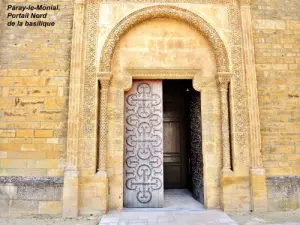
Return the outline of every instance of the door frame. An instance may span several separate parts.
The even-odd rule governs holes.
[[[188,79],[192,80],[193,87],[196,91],[201,92],[200,110],[202,121],[202,136],[203,166],[204,197],[204,204],[206,208],[220,208],[221,204],[220,191],[221,191],[220,182],[221,176],[220,172],[222,167],[221,153],[222,149],[221,136],[221,128],[220,130],[221,120],[220,93],[218,81],[208,83],[200,85],[194,81],[200,78],[202,75],[202,69],[155,69],[151,68],[147,69],[131,68],[127,68],[124,73],[124,92],[132,88],[132,80],[144,80],[158,79],[162,80],[169,79],[176,80],[181,79]],[[111,139],[112,138],[108,138],[108,146]],[[122,107],[122,112],[125,110]],[[211,104],[212,102],[217,104]]]

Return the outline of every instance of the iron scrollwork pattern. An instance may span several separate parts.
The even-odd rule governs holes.
[[[191,146],[191,157],[190,159],[192,175],[192,193],[195,199],[204,204],[204,200],[203,171],[203,165],[202,142],[201,129],[200,106],[200,96],[199,92],[193,91],[191,98],[190,105],[190,124]]]
[[[139,203],[144,204],[150,203],[153,198],[153,192],[162,190],[163,186],[162,178],[163,172],[163,167],[162,156],[163,152],[162,127],[162,100],[160,95],[153,93],[152,86],[147,83],[142,82],[133,87],[135,88],[132,94],[128,95],[125,100],[126,102],[126,114],[125,118],[126,124],[126,130],[125,145],[126,149],[125,166],[125,188],[134,192]]]

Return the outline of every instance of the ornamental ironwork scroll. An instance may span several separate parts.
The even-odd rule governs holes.
[[[201,120],[200,97],[200,93],[193,90],[192,89],[190,104],[189,108],[190,112],[189,114],[190,118],[190,133],[191,145],[190,164],[190,168],[192,172],[192,193],[194,198],[203,204],[204,204],[204,195],[203,172],[203,164],[202,141],[202,135],[201,131],[202,129]]]
[[[163,146],[162,99],[162,81],[134,81],[132,89],[125,94],[125,150],[124,193],[124,207],[162,207],[163,201]]]

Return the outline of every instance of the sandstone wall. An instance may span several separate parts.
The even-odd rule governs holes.
[[[60,214],[62,202],[63,171],[65,164],[70,56],[71,48],[73,1],[43,0],[6,0],[0,2],[0,153],[0,212],[11,214]],[[300,206],[300,190],[299,186],[300,174],[300,143],[299,124],[300,106],[299,102],[300,66],[300,24],[299,20],[300,8],[298,0],[252,0],[253,26],[262,136],[264,166],[266,166],[269,210],[295,209]],[[123,166],[119,163],[123,161],[123,153],[117,152],[123,147],[108,151],[108,172],[110,183],[109,196],[106,195],[104,181],[94,176],[96,165],[95,157],[97,149],[95,138],[86,142],[90,144],[80,149],[81,178],[80,183],[80,214],[88,214],[105,209],[108,198],[110,207],[122,207]],[[7,27],[7,4],[16,5],[59,5],[60,11],[44,11],[49,14],[44,21],[53,21],[57,24],[53,27]],[[99,61],[103,44],[112,28],[129,13],[150,5],[141,3],[126,3],[122,4],[102,3],[99,10],[100,17],[98,46],[96,52]],[[231,49],[230,30],[227,7],[220,4],[213,5],[181,3],[175,5],[200,15],[218,31],[228,50]],[[237,196],[231,201],[236,202],[234,210],[242,209],[249,210],[248,177],[242,177],[234,190]],[[127,58],[126,54],[135,54],[125,49],[123,60],[130,64],[131,58]],[[208,203],[214,205],[220,204],[218,195]],[[163,42],[159,41],[150,45],[160,50]],[[169,43],[172,48],[181,47],[181,42]],[[130,42],[132,50],[140,42]],[[118,48],[126,46],[125,38]],[[97,135],[96,124],[92,134]],[[133,36],[133,40],[141,40]],[[210,189],[210,193],[218,190]],[[85,100],[91,97],[85,95]],[[99,108],[95,108],[95,115]],[[111,89],[111,94],[116,90]],[[19,19],[11,19],[15,22]],[[123,91],[117,94],[123,95]],[[122,144],[122,134],[120,138]]]
[[[255,55],[257,76],[261,126],[263,159],[267,177],[268,197],[268,204],[269,210],[279,210],[292,209],[300,207],[300,190],[299,186],[300,176],[300,128],[299,124],[300,106],[300,38],[300,2],[297,0],[256,0],[252,2],[252,17],[255,47]]]
[[[34,182],[25,182],[26,177],[37,177],[42,180],[46,177],[62,177],[63,173],[66,150],[67,112],[69,77],[71,39],[72,35],[73,1],[69,0],[61,1],[35,1],[4,0],[2,7],[2,17],[0,43],[0,176],[13,176],[19,182],[6,182],[0,180],[1,187],[0,192],[0,211],[11,213],[18,212],[13,206],[21,208],[28,209],[29,214],[42,213],[60,213],[61,197],[52,198],[52,201],[57,201],[47,206],[47,201],[51,200],[51,195],[40,199],[44,203],[31,202],[40,198],[30,197],[30,193],[35,194],[34,190],[42,189],[48,194],[47,185]],[[46,6],[59,5],[59,10],[32,10],[25,10],[23,13],[47,13],[47,18],[41,21],[55,21],[55,27],[12,27],[6,25],[8,21],[23,21],[27,19],[11,19],[7,18],[9,12],[15,13],[22,13],[20,10],[12,11],[7,10],[7,5],[36,6],[40,4]],[[20,190],[28,193],[27,198],[20,198]],[[19,188],[23,178],[27,188]],[[28,19],[28,21],[37,21],[37,19]],[[61,188],[56,191],[61,192]],[[16,193],[11,194],[11,190]]]

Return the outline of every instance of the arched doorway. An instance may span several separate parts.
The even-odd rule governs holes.
[[[117,150],[124,160],[125,149],[124,148],[124,136],[126,131],[124,127],[125,118],[120,113],[125,110],[121,101],[124,97],[124,91],[129,90],[132,86],[133,79],[156,79],[160,80],[169,79],[193,79],[193,86],[197,91],[201,91],[201,116],[203,120],[203,126],[202,130],[203,140],[202,144],[204,168],[204,177],[211,177],[204,184],[204,202],[207,207],[220,207],[220,188],[221,152],[221,136],[220,127],[221,123],[220,96],[218,85],[217,72],[218,64],[213,49],[209,40],[194,27],[188,25],[185,21],[169,18],[150,18],[129,28],[127,32],[122,35],[114,48],[111,64],[111,69],[112,73],[108,95],[108,111],[113,112],[119,112],[117,118],[116,114],[112,114],[108,117],[107,156],[109,159]],[[125,172],[123,162],[117,165],[112,161],[108,160],[108,168],[114,168],[114,172],[108,173],[109,181],[109,189],[115,193],[119,193],[119,199],[112,198],[109,202],[109,208],[123,207],[123,196],[125,189],[119,184],[126,182],[123,178]]]
[[[205,204],[207,208],[221,207],[225,210],[236,209],[247,209],[249,205],[249,163],[248,126],[252,124],[247,121],[244,72],[243,49],[238,22],[239,17],[237,5],[220,5],[226,12],[223,17],[225,21],[229,21],[226,31],[212,23],[214,27],[207,23],[201,16],[208,19],[203,10],[191,9],[186,4],[159,5],[144,8],[138,4],[128,10],[120,12],[118,18],[124,18],[120,22],[114,21],[111,27],[101,27],[106,29],[106,33],[101,33],[98,29],[100,20],[99,11],[105,14],[106,6],[101,8],[101,3],[89,2],[85,5],[81,4],[76,9],[75,23],[73,37],[72,66],[70,84],[70,101],[68,139],[67,166],[65,173],[64,202],[64,215],[77,215],[80,201],[85,203],[83,211],[90,207],[97,211],[123,207],[123,183],[124,131],[123,127],[124,111],[124,90],[129,90],[132,86],[132,79],[192,79],[194,88],[201,92],[202,141],[202,146],[204,157],[204,192]],[[216,69],[213,77],[197,67],[189,68],[177,67],[181,62],[173,68],[156,68],[152,67],[134,68],[129,67],[119,71],[123,76],[116,76],[112,61],[117,45],[124,36],[138,25],[156,18],[171,19],[182,22],[198,31],[208,43],[215,58]],[[232,141],[235,169],[234,173],[228,168],[230,157],[228,118],[228,98],[227,94],[229,79],[231,83],[231,106],[233,110],[231,114],[232,124]],[[232,196],[232,188],[240,189],[236,196]],[[231,62],[232,72],[232,81],[229,67],[229,57]],[[92,195],[88,188],[97,189]],[[233,206],[232,202],[242,203]],[[86,10],[87,24],[84,16]],[[227,50],[231,52],[228,59]],[[221,183],[226,185],[222,190]],[[222,40],[218,33],[222,34]],[[82,88],[79,83],[84,84]],[[86,37],[86,42],[82,41]],[[67,193],[76,193],[71,195]]]

